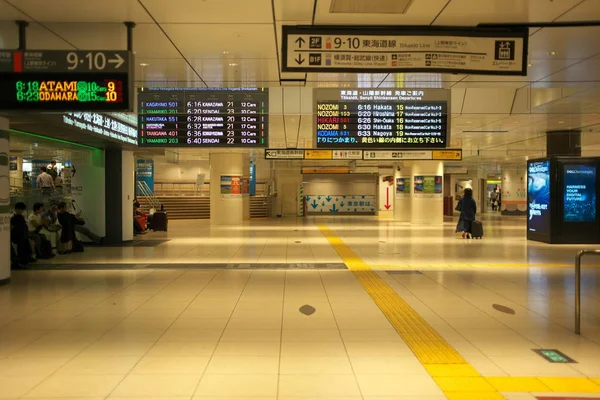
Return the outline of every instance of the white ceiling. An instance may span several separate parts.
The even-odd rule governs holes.
[[[266,86],[281,91],[280,79],[302,79],[297,85],[302,88],[333,87],[384,87],[388,86],[441,87],[452,89],[452,145],[463,148],[472,161],[510,162],[544,154],[545,144],[544,133],[549,130],[583,128],[586,133],[586,145],[600,145],[600,27],[554,28],[530,28],[529,71],[528,77],[504,77],[449,74],[368,74],[280,73],[281,26],[298,24],[427,25],[451,25],[474,26],[480,23],[533,22],[600,20],[600,0],[414,0],[406,14],[330,14],[330,0],[0,0],[0,48],[17,48],[18,38],[15,20],[23,19],[31,22],[27,32],[27,47],[33,49],[125,49],[127,32],[122,22],[135,21],[134,48],[136,56],[136,80],[138,86]],[[272,147],[291,146],[310,146],[313,135],[311,110],[301,105],[296,108],[271,106],[270,142]],[[286,94],[293,96],[305,94],[299,89]]]

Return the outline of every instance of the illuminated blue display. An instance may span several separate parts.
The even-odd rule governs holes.
[[[563,218],[564,222],[596,222],[596,167],[591,165],[571,164],[564,165],[564,195]]]
[[[528,164],[528,231],[543,234],[550,234],[550,161],[542,161],[540,162],[532,162]]]

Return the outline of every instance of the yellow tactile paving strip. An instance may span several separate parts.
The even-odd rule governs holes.
[[[436,382],[450,400],[493,400],[504,399],[500,392],[525,392],[600,393],[600,379],[576,378],[498,377],[483,377],[447,342],[379,276],[348,246],[331,230],[326,225],[318,225],[319,229],[363,287]]]
[[[573,268],[574,264],[538,264],[516,263],[497,263],[493,264],[485,263],[456,263],[448,262],[450,263],[430,264],[416,264],[412,263],[404,264],[369,264],[370,267],[376,269],[403,269],[410,268],[408,269],[429,268]]]

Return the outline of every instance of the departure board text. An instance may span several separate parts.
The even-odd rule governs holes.
[[[441,89],[417,90],[325,90],[317,90],[315,115],[316,131],[316,145],[320,148],[443,148],[447,146],[448,138],[448,123],[449,109],[446,91]]]
[[[143,89],[138,93],[139,145],[145,147],[268,147],[268,89],[248,88],[238,88],[208,89],[154,88],[152,89]]]

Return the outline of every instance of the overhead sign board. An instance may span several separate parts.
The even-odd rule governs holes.
[[[119,142],[137,145],[137,128],[119,119],[109,115],[91,112],[68,112],[62,114],[62,122],[70,127],[78,128],[87,133],[93,133]]]
[[[358,160],[362,159],[363,155],[363,154],[362,150],[333,150],[333,159],[336,160]]]
[[[0,51],[0,110],[68,111],[130,111],[132,107],[132,54],[127,51],[65,51],[43,50],[28,50],[24,51]]]
[[[329,160],[333,159],[333,154],[332,150],[305,150],[304,158],[308,160]]]
[[[424,150],[422,151],[364,151],[364,160],[432,160],[432,151],[428,150]]]
[[[462,150],[458,149],[450,149],[446,150],[433,150],[432,153],[432,159],[435,160],[455,160],[459,161],[462,160]]]
[[[138,107],[139,147],[236,147],[243,148],[268,147],[268,88],[186,88],[160,87],[158,88],[141,88],[138,94]]]
[[[356,89],[317,89],[313,90],[314,108],[314,121],[317,148],[395,148],[445,148],[449,142],[450,91],[445,89]]]
[[[390,27],[294,26],[287,25],[282,27],[283,38],[282,47],[283,72],[431,72],[499,75],[527,75],[527,62],[528,28],[474,28]]]
[[[265,149],[265,159],[270,160],[300,160],[304,159],[304,150],[284,149]]]
[[[374,161],[397,160],[435,160],[458,161],[462,160],[462,149],[449,149],[441,151],[435,150],[341,150],[294,149],[265,149],[265,159],[270,160],[370,160]]]

